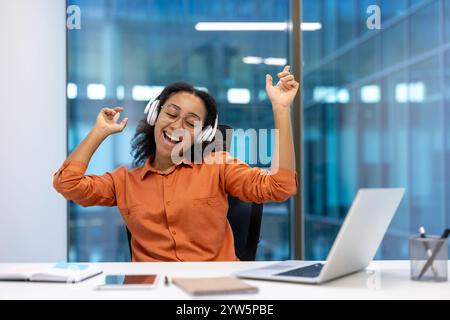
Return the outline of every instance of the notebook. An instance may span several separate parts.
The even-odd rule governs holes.
[[[32,281],[55,282],[72,282],[70,283],[78,282],[102,273],[102,270],[93,266],[82,264],[59,262],[51,267],[35,268],[14,268],[0,273],[0,280],[15,281]]]
[[[225,294],[252,293],[258,292],[258,288],[250,285],[239,279],[232,277],[219,277],[215,278],[173,278],[172,281],[173,283],[188,293],[192,295],[202,295]]]

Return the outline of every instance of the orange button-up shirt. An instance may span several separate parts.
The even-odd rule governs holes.
[[[127,226],[132,234],[132,260],[137,262],[150,261],[229,261],[238,260],[235,254],[232,230],[227,219],[228,203],[227,194],[237,197],[244,201],[263,202],[284,201],[297,192],[297,172],[282,169],[271,175],[265,170],[250,167],[245,163],[230,156],[227,152],[211,153],[211,157],[221,156],[226,160],[221,163],[180,163],[164,173],[152,167],[150,158],[143,166],[132,169],[122,166],[103,175],[85,175],[87,165],[82,162],[66,160],[54,175],[53,180],[54,188],[66,198],[84,206],[117,206]]]

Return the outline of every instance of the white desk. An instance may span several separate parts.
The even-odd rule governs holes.
[[[244,280],[260,288],[258,294],[215,296],[208,296],[203,299],[293,299],[297,300],[306,299],[450,299],[450,283],[418,282],[409,280],[409,261],[374,261],[367,270],[321,285],[309,285],[261,281]],[[24,282],[0,282],[0,299],[164,299],[193,299],[180,289],[173,285],[166,287],[161,280],[156,289],[149,290],[125,290],[101,291],[94,289],[95,285],[101,283],[104,274],[77,284]],[[106,274],[135,273],[155,273],[172,277],[212,277],[228,275],[236,271],[270,264],[275,262],[209,262],[205,263],[104,263],[97,264]],[[15,264],[1,263],[0,271],[17,266],[42,266],[42,264]]]

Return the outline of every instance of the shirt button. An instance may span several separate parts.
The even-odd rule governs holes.
[[[174,229],[172,232],[173,235],[176,235],[176,231]]]
[[[168,207],[171,203],[171,201],[166,201],[166,205],[168,205]]]

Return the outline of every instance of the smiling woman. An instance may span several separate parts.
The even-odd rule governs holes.
[[[271,173],[259,168],[254,168],[222,151],[212,152],[206,155],[222,161],[193,163],[189,158],[193,154],[188,152],[178,161],[173,161],[174,149],[179,146],[181,151],[187,151],[198,143],[208,145],[215,131],[218,117],[216,103],[212,96],[185,83],[175,83],[167,86],[147,109],[147,116],[139,125],[133,141],[134,161],[136,167],[131,170],[123,166],[103,175],[84,175],[91,157],[103,140],[112,134],[123,130],[127,123],[127,117],[118,123],[122,107],[101,109],[94,127],[88,135],[75,149],[54,176],[54,188],[66,198],[84,206],[117,206],[132,236],[132,261],[232,261],[238,259],[235,254],[233,234],[227,218],[228,204],[228,195],[254,202],[284,201],[297,192],[297,177],[294,168],[294,154],[290,114],[290,106],[297,92],[299,85],[286,67],[278,74],[279,82],[274,87],[271,75],[266,75],[266,92],[272,104],[275,127],[278,132],[278,144],[273,155]],[[203,132],[194,131],[196,123],[201,125]],[[178,132],[184,137],[178,139]]]

